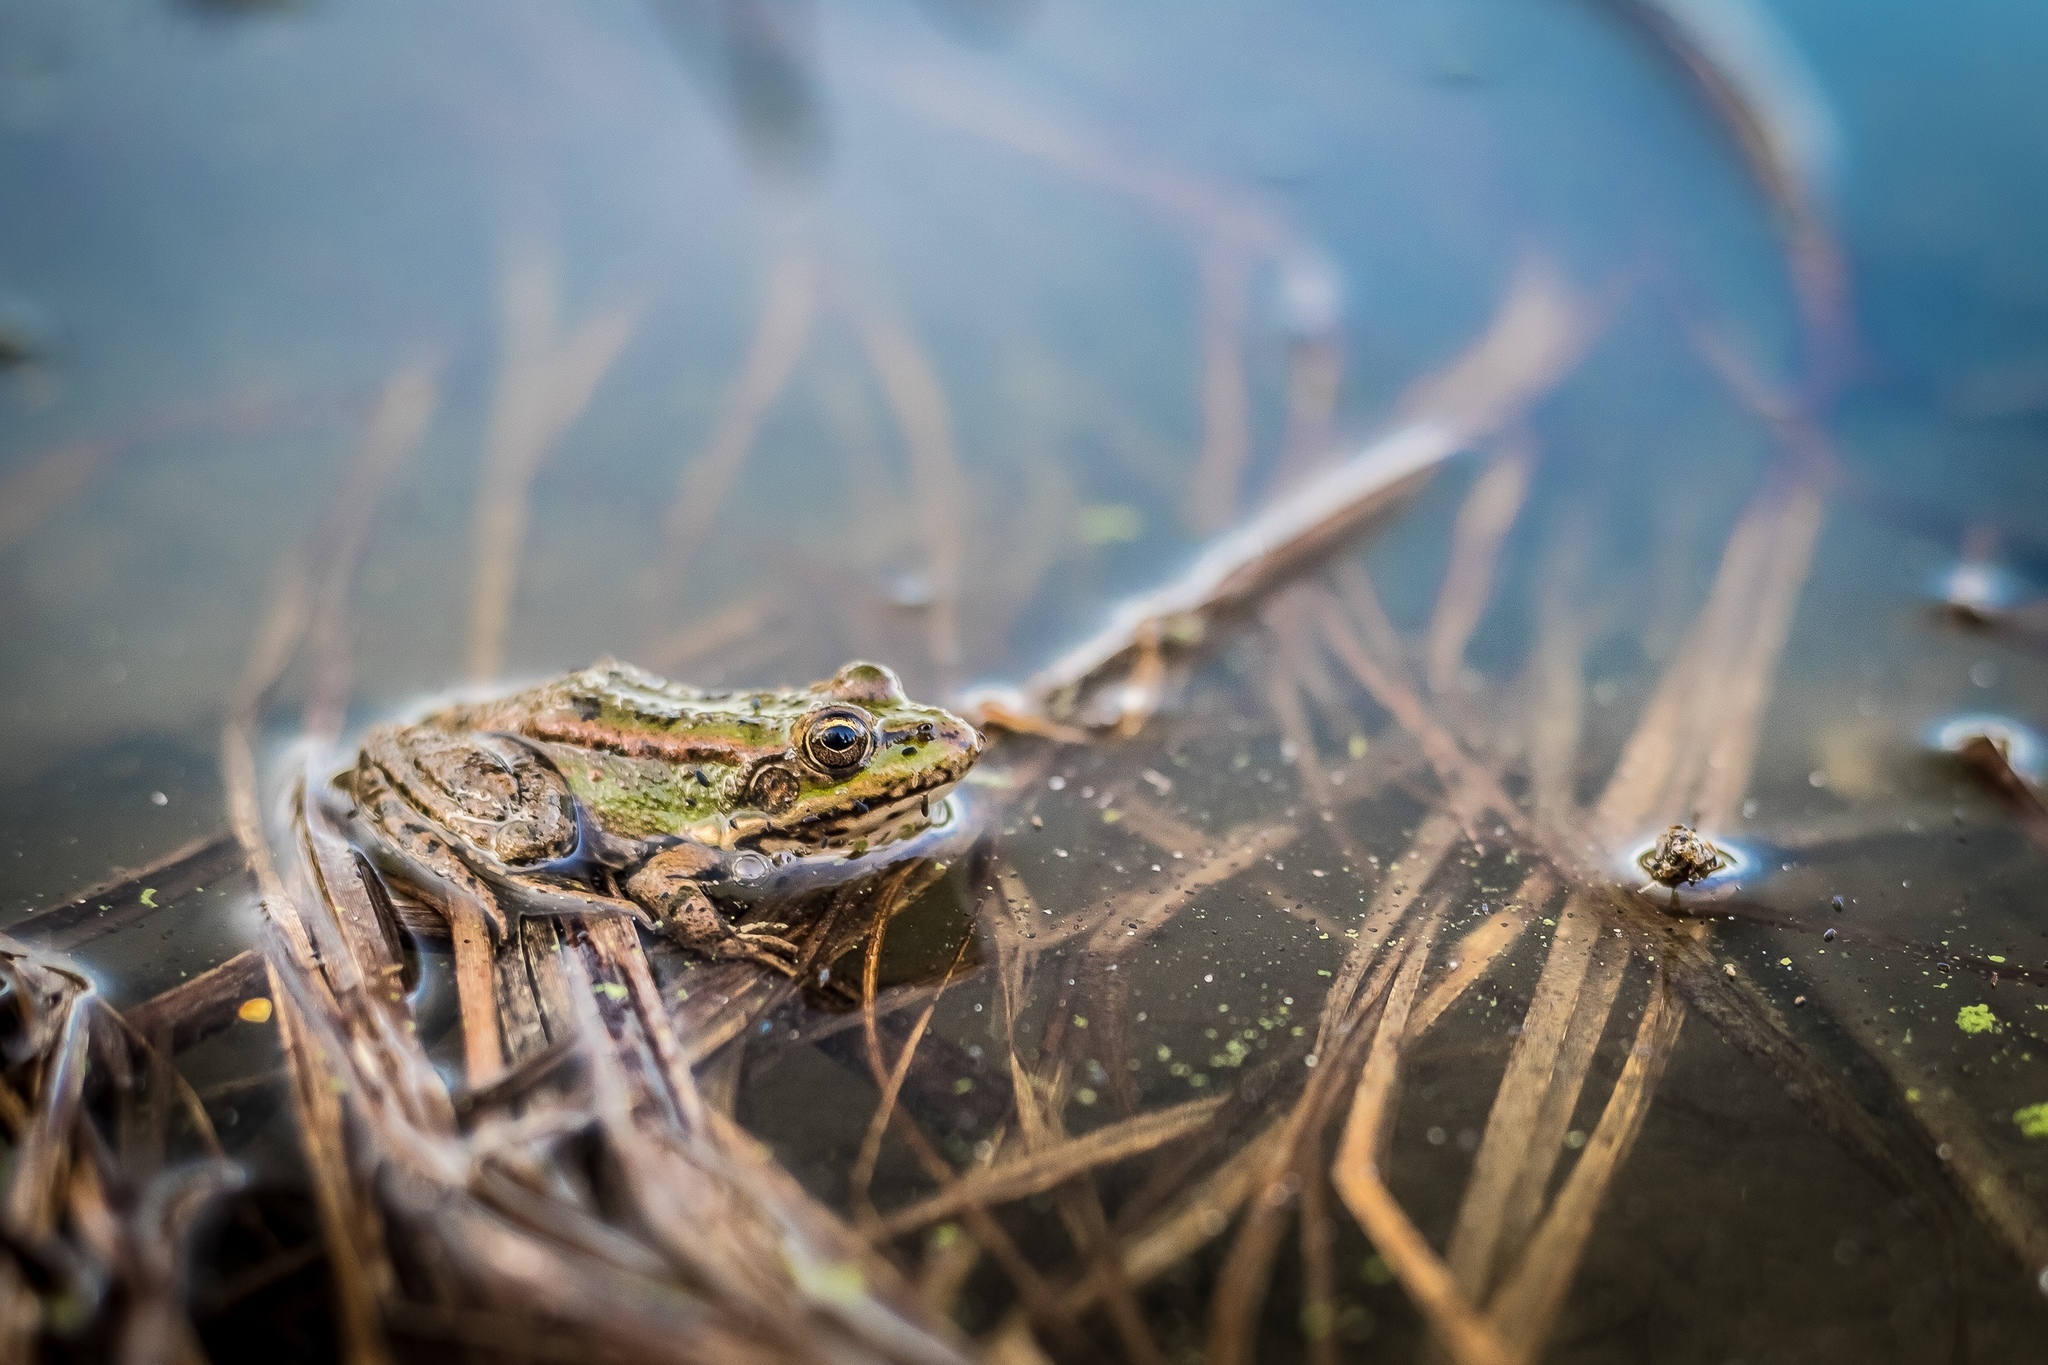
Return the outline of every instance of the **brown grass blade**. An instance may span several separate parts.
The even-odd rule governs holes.
[[[1448,692],[1460,679],[1465,648],[1489,600],[1499,556],[1527,495],[1534,459],[1534,447],[1524,434],[1508,438],[1501,452],[1477,480],[1460,509],[1453,527],[1449,564],[1443,577],[1425,643],[1426,678],[1431,692]]]
[[[991,1207],[1052,1189],[1066,1180],[1152,1150],[1202,1129],[1223,1101],[1203,1098],[1108,1125],[1015,1158],[1005,1159],[955,1179],[942,1191],[883,1218],[883,1234],[896,1237],[951,1217],[973,1204]]]
[[[530,490],[534,477],[582,411],[635,330],[638,312],[625,304],[596,313],[566,337],[557,337],[557,284],[554,262],[543,254],[528,251],[515,255],[503,275],[503,354],[484,455],[473,522],[474,562],[467,669],[472,680],[489,680],[499,671],[530,518]]]
[[[1387,1189],[1370,1157],[1374,1135],[1364,1132],[1355,1141],[1348,1123],[1331,1176],[1344,1202],[1412,1301],[1417,1305],[1459,1365],[1521,1365],[1494,1329],[1464,1300],[1450,1272]]]
[[[1473,1302],[1483,1301],[1495,1278],[1495,1267],[1523,1249],[1511,1226],[1527,1216],[1520,1207],[1532,1191],[1540,1202],[1560,1150],[1540,1116],[1561,1112],[1567,1121],[1584,1081],[1584,1067],[1603,1027],[1620,981],[1620,955],[1599,953],[1603,925],[1587,897],[1575,896],[1567,900],[1486,1125],[1445,1259],[1462,1293]],[[1596,957],[1613,967],[1585,990]],[[1584,1049],[1567,1055],[1567,1038],[1576,1030]]]
[[[997,689],[985,696],[1015,712],[1044,713],[1112,672],[1127,659],[1145,629],[1158,629],[1163,640],[1185,639],[1220,609],[1254,599],[1338,543],[1443,461],[1495,431],[1553,387],[1576,362],[1598,327],[1596,317],[1547,265],[1529,264],[1519,271],[1488,332],[1447,369],[1415,388],[1404,403],[1402,423],[1360,452],[1285,493],[1241,526],[1214,539],[1183,576],[1168,585],[1118,606],[1103,630],[1049,664],[1014,690]],[[1119,717],[1112,706],[1102,722],[1113,725]],[[964,703],[971,711],[982,698],[971,697]]]
[[[933,661],[949,676],[960,664],[959,609],[969,517],[967,492],[958,457],[949,406],[934,365],[906,321],[859,289],[846,290],[860,340],[904,438],[926,538],[926,569],[934,591],[927,633]]]
[[[1635,1043],[1596,1128],[1521,1259],[1488,1304],[1488,1320],[1523,1358],[1532,1358],[1547,1340],[1576,1270],[1607,1188],[1631,1149],[1685,1017],[1685,1007],[1661,974],[1637,1031]]]
[[[1461,819],[1468,838],[1480,843],[1477,832],[1488,811],[1516,833],[1528,832],[1528,820],[1489,771],[1472,758],[1429,713],[1420,698],[1368,653],[1333,599],[1324,593],[1317,604],[1317,619],[1325,640],[1361,685],[1411,733],[1415,735]]]
[[[1240,240],[1227,235],[1211,237],[1200,258],[1202,374],[1198,392],[1203,434],[1202,447],[1189,484],[1187,516],[1195,530],[1209,534],[1226,524],[1236,513],[1245,465],[1251,451],[1250,402],[1244,355],[1251,261]]]
[[[951,984],[973,941],[970,935],[964,938],[940,985],[919,1016],[890,1071],[849,1180],[852,1200],[863,1207],[869,1203],[868,1195],[884,1135],[895,1112],[897,1101],[917,1049],[945,991]],[[875,1039],[873,996],[864,992],[864,1012],[871,1041]],[[879,943],[881,938],[879,925],[874,941]],[[873,1041],[874,1048],[879,1052],[879,1041]]]
[[[771,263],[752,342],[739,374],[725,398],[715,427],[703,451],[685,468],[663,527],[672,593],[679,595],[686,565],[707,533],[716,525],[718,515],[752,452],[761,422],[786,389],[811,337],[817,306],[818,266],[810,251],[800,249],[783,252]]]

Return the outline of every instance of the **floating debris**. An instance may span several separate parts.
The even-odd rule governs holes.
[[[1674,823],[1664,833],[1653,848],[1638,856],[1637,864],[1658,884],[1673,888],[1702,882],[1729,865],[1729,861],[1717,847],[1689,826]]]
[[[1929,727],[1926,736],[1927,746],[1945,753],[1961,755],[1973,739],[1984,738],[2001,754],[2014,772],[2028,783],[2039,786],[2048,768],[2048,745],[2036,731],[2019,721],[1992,713],[1975,713],[1943,718]]]

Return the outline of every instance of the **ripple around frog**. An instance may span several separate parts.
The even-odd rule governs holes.
[[[1636,886],[1641,894],[1663,900],[1675,891],[1681,904],[1702,900],[1720,900],[1753,883],[1771,866],[1770,850],[1762,843],[1750,840],[1735,841],[1716,835],[1702,834],[1721,857],[1721,865],[1701,880],[1672,888],[1647,879],[1649,867],[1665,831],[1661,831],[1632,843],[1620,853],[1613,866],[1618,879]]]

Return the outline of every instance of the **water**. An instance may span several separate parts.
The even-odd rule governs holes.
[[[0,869],[7,920],[224,826],[216,736],[283,566],[344,493],[381,395],[408,368],[432,401],[370,500],[345,637],[351,728],[456,688],[532,679],[614,653],[707,685],[804,683],[857,656],[888,660],[920,697],[1024,675],[1190,559],[1216,528],[1379,429],[1408,387],[1472,341],[1533,251],[1605,310],[1599,342],[1527,423],[1534,472],[1478,623],[1434,714],[1532,810],[1535,662],[1563,619],[1576,631],[1584,702],[1564,797],[1597,803],[1782,447],[1701,355],[1704,336],[1787,390],[1812,366],[1775,210],[1680,64],[1620,8],[1491,0],[1370,6],[968,4],[762,7],[757,29],[717,30],[684,6],[18,4],[0,10],[0,448]],[[2014,1116],[2048,1100],[2039,850],[1929,735],[1958,714],[2041,727],[2048,684],[2037,647],[1936,611],[1929,584],[2044,582],[2048,168],[2032,131],[2044,20],[2009,5],[1897,14],[1803,0],[1772,9],[1825,101],[1836,150],[1817,181],[1847,256],[1856,330],[1841,398],[1822,414],[1839,463],[1727,839],[1759,854],[1735,917],[1692,921],[1714,963],[1734,963],[1935,1193],[1902,1200],[1698,1008],[1687,1017],[1633,1149],[1604,1197],[1546,1360],[1752,1361],[2038,1359],[2048,1315],[2032,1275],[1959,1195],[1916,1104],[1960,1114],[2041,1227],[2048,1151]],[[1076,750],[1004,739],[969,803],[994,855],[1058,922],[1144,893],[1233,832],[1285,823],[1291,841],[1177,908],[1108,970],[1109,940],[1078,937],[1038,957],[1015,1033],[1024,1062],[1064,1055],[1070,1129],[1230,1091],[1265,1062],[1296,1068],[1358,916],[1439,799],[1429,763],[1336,657],[1287,654],[1284,620],[1226,631],[1139,737]],[[1557,899],[1410,1051],[1386,1174],[1416,1226],[1443,1250],[1563,910]],[[1004,1124],[1009,1064],[991,896],[965,862],[892,933],[885,984],[943,976],[974,916],[969,968],[932,1015],[932,1093],[905,1092],[963,1163]],[[838,1206],[876,1098],[863,1055],[805,1041],[835,1015],[792,1004],[727,1067],[738,1114],[819,1197]],[[1416,670],[1477,462],[1460,461],[1343,560],[1365,569]],[[181,1058],[231,1143],[288,1206],[295,1169],[270,1035],[242,1024]],[[239,885],[82,946],[118,1002],[140,1001],[250,941]],[[1326,1322],[1348,1359],[1413,1354],[1420,1319],[1344,1209]],[[1189,1255],[1138,1300],[1167,1359],[1207,1350],[1226,1237]],[[1587,1148],[1652,992],[1642,955],[1629,960],[1572,1114],[1558,1179]],[[1484,824],[1441,880],[1446,946],[1502,910],[1529,867]],[[1290,1224],[1255,1331],[1260,1359],[1305,1359],[1302,1253]],[[1061,1209],[1045,1194],[1010,1207],[1004,1225],[1048,1274],[1072,1262]],[[499,579],[477,568],[494,494],[530,511]],[[993,1329],[1014,1293],[984,1262],[954,1303],[969,1330]],[[301,660],[266,716],[272,742],[294,734],[321,670]],[[931,1188],[892,1142],[873,1185],[885,1211]],[[1100,1177],[1110,1213],[1146,1199],[1144,1158]],[[1293,728],[1276,712],[1273,660],[1308,658]],[[321,1312],[316,1266],[290,1301],[261,1301],[287,1324]],[[422,1032],[454,1029],[428,949]]]

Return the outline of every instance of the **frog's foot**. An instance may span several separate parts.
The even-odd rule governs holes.
[[[671,940],[714,959],[745,959],[791,976],[800,950],[780,934],[789,925],[764,921],[738,927],[722,916],[692,874],[701,867],[703,851],[684,844],[658,855],[625,882],[626,893],[652,913],[659,929]]]

